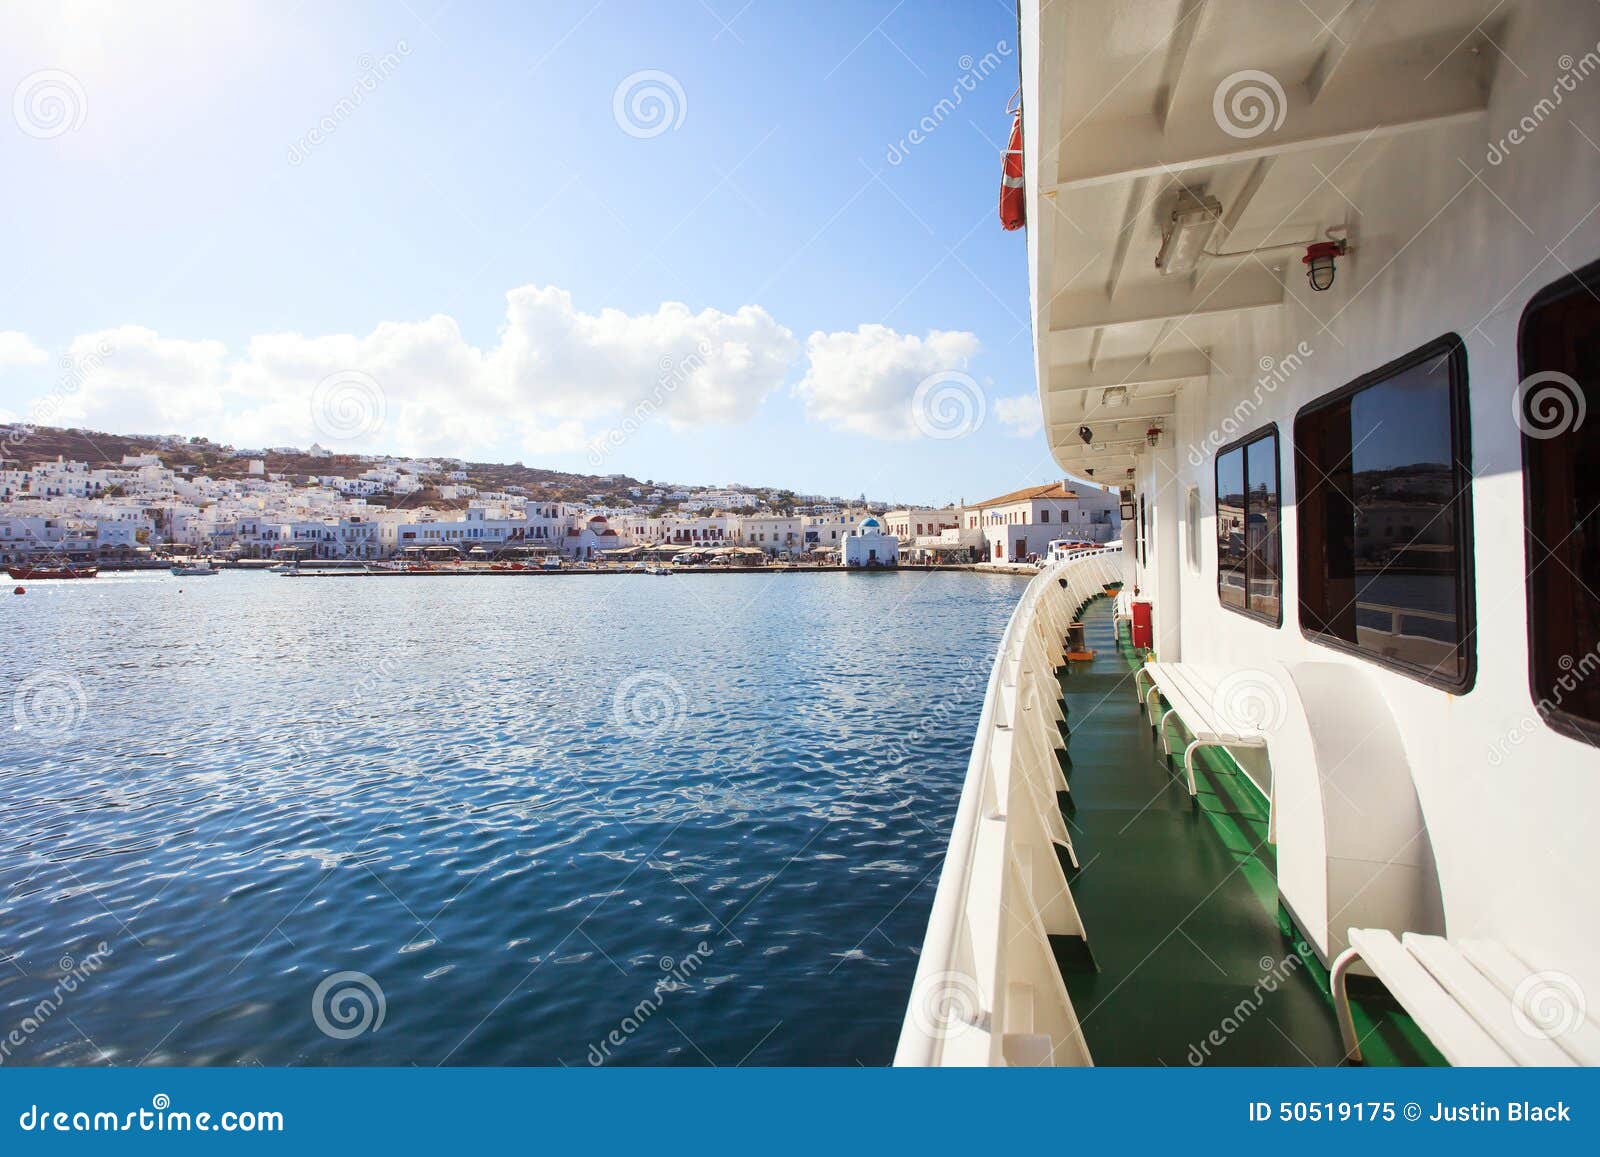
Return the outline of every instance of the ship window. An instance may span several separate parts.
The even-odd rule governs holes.
[[[1189,487],[1186,496],[1186,547],[1188,567],[1191,573],[1199,574],[1201,570],[1201,548],[1200,544],[1201,524],[1201,501],[1199,487]]]
[[[1147,548],[1147,513],[1146,498],[1142,493],[1139,498],[1138,549],[1138,561],[1142,567],[1148,564]]]
[[[1473,675],[1470,513],[1470,446],[1466,404],[1466,357],[1460,338],[1450,335],[1396,360],[1300,410],[1295,426],[1301,627],[1309,638],[1363,656],[1434,685],[1458,691],[1469,688]]]
[[[1281,623],[1281,569],[1280,496],[1277,429],[1274,424],[1219,450],[1216,459],[1216,524],[1218,548],[1218,597],[1223,606],[1277,625]]]
[[[1600,545],[1600,326],[1600,261],[1544,290],[1532,300],[1520,323],[1518,423],[1522,431],[1529,614],[1530,679],[1532,694],[1542,717],[1560,732],[1594,743],[1600,738]]]

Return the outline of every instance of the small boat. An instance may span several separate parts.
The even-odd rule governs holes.
[[[549,557],[541,562],[540,568],[547,571],[557,571],[562,569],[562,561],[556,557]]]
[[[99,567],[76,567],[67,565],[60,567],[30,566],[7,567],[7,572],[12,579],[19,580],[69,579],[95,578],[98,574]]]
[[[645,573],[653,575],[670,575],[674,572],[670,567],[661,565],[650,565],[645,568]]]
[[[219,574],[219,570],[207,560],[198,563],[174,565],[171,569],[171,573],[176,576],[191,576],[195,577]]]

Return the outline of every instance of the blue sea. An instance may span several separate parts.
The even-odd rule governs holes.
[[[36,584],[0,605],[0,1065],[882,1065],[892,1058],[994,648],[1023,580],[966,573],[607,576],[300,578],[232,571],[204,579],[145,573]]]

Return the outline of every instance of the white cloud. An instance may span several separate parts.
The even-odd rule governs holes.
[[[808,368],[794,392],[804,400],[807,417],[837,428],[884,439],[906,439],[920,434],[913,405],[918,385],[933,375],[963,371],[980,346],[976,335],[962,331],[930,331],[924,339],[873,323],[861,326],[854,332],[812,333],[807,341]]]
[[[997,399],[994,404],[994,411],[997,418],[1016,437],[1028,438],[1040,433],[1043,423],[1039,395],[1035,392],[1027,392],[1019,395]]]
[[[533,454],[581,449],[593,424],[631,409],[647,398],[669,424],[747,420],[782,380],[798,349],[791,333],[758,306],[744,306],[732,314],[667,302],[652,313],[580,312],[566,291],[526,285],[507,294],[507,315],[496,345],[483,350],[467,342],[454,319],[439,314],[421,322],[384,322],[367,335],[258,334],[237,354],[217,342],[167,338],[135,325],[79,336],[71,347],[83,381],[61,405],[61,419],[122,430],[205,433],[243,445],[316,442],[340,449],[469,454],[514,442]],[[344,384],[335,403],[319,385],[333,374]]]
[[[42,364],[48,360],[48,354],[32,342],[25,333],[14,331],[0,331],[0,369],[16,366],[28,366]]]

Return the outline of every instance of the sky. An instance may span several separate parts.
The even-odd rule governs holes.
[[[686,483],[775,485],[813,493],[940,503],[981,498],[1059,477],[1041,434],[1028,317],[1025,235],[1000,229],[995,202],[1018,65],[1014,6],[1007,0],[861,0],[833,3],[721,0],[341,3],[7,3],[0,3],[0,90],[12,98],[0,135],[7,277],[0,281],[0,419],[135,433],[202,435],[243,448],[285,445],[452,456]]]

